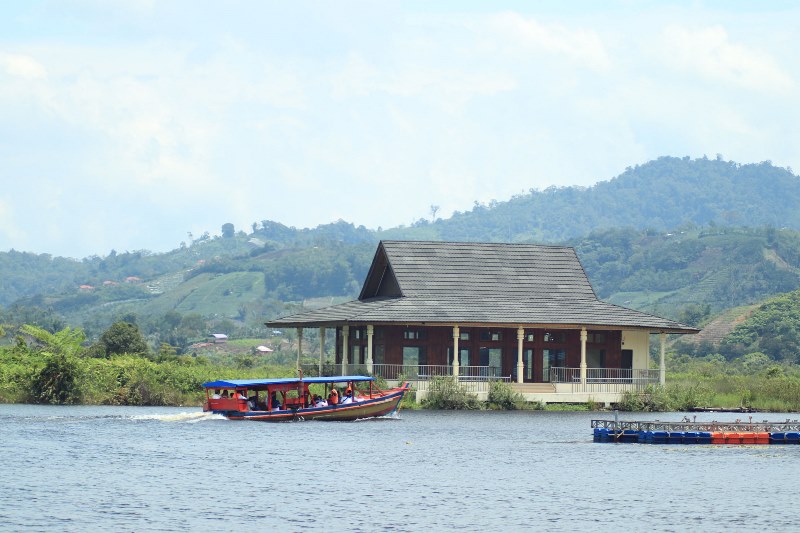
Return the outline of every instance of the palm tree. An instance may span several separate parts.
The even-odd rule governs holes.
[[[82,344],[87,339],[83,329],[66,327],[62,330],[55,333],[51,333],[44,329],[36,326],[25,324],[20,329],[21,332],[33,338],[50,351],[51,353],[70,356],[78,355],[82,349]]]

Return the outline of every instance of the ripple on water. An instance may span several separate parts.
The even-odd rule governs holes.
[[[0,469],[11,482],[0,494],[1,527],[13,530],[226,530],[258,528],[285,531],[327,531],[548,530],[552,531],[642,529],[655,531],[749,529],[799,530],[800,524],[790,511],[795,504],[792,487],[800,467],[800,446],[744,447],[618,445],[591,443],[590,413],[496,413],[402,412],[399,418],[350,423],[303,422],[274,424],[234,422],[193,409],[97,407],[0,406]]]

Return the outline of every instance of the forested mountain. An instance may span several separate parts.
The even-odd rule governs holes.
[[[413,226],[374,231],[342,221],[309,229],[292,228],[273,221],[253,222],[246,232],[225,223],[221,236],[201,235],[169,253],[155,254],[144,250],[89,257],[80,261],[15,251],[0,253],[0,324],[32,323],[53,331],[68,324],[84,328],[91,339],[120,318],[137,321],[154,346],[163,341],[179,347],[215,328],[233,334],[262,336],[264,320],[306,305],[322,305],[356,297],[380,238],[564,243],[574,246],[599,297],[612,302],[695,324],[728,307],[759,302],[764,298],[800,288],[800,212],[794,208],[800,199],[800,180],[789,171],[768,164],[740,165],[722,160],[663,158],[628,170],[615,179],[588,188],[570,187],[531,191],[506,201],[482,205],[444,220],[414,222]]]
[[[626,227],[667,231],[685,224],[753,227],[766,226],[800,229],[800,211],[796,207],[800,201],[800,179],[789,170],[776,167],[769,162],[744,165],[721,160],[664,157],[629,169],[618,177],[589,187],[551,187],[542,191],[532,190],[504,202],[491,201],[489,205],[476,204],[471,211],[454,214],[451,218],[434,222],[419,221],[411,228],[397,228],[383,232],[386,237],[419,238],[438,240],[520,241],[559,242],[584,235],[594,230]]]

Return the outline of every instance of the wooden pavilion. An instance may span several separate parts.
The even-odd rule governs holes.
[[[417,380],[417,389],[424,394],[430,376],[452,375],[477,394],[485,394],[492,379],[508,381],[527,399],[548,402],[616,402],[624,390],[638,390],[650,384],[665,383],[665,334],[693,334],[699,330],[671,320],[599,301],[573,248],[545,245],[450,242],[380,241],[358,300],[272,320],[266,325],[277,328],[298,327],[298,364],[302,347],[302,330],[311,327],[320,329],[320,373],[328,364],[324,350],[326,329],[336,329],[335,372],[365,371],[391,380],[400,378]],[[650,336],[659,334],[660,352],[658,369],[650,368]]]

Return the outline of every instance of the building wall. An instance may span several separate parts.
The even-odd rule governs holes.
[[[647,369],[649,365],[649,345],[650,335],[648,331],[632,330],[625,330],[621,332],[622,334],[622,349],[626,349],[633,350],[633,368],[638,369]]]
[[[420,347],[420,365],[448,365],[452,363],[452,355],[448,356],[448,349],[453,347],[452,327],[390,326],[374,326],[373,353],[383,353],[383,364],[403,364],[403,347]],[[469,335],[469,340],[459,339],[459,349],[469,349],[469,366],[481,366],[481,348],[498,348],[502,350],[501,375],[512,376],[516,374],[518,353],[517,328],[496,328],[460,327],[460,333]],[[581,360],[580,345],[580,330],[527,328],[523,342],[523,351],[532,349],[534,354],[533,382],[544,381],[542,356],[544,349],[563,350],[566,356],[565,366],[578,369]],[[647,334],[642,335],[638,332],[622,332],[618,330],[590,331],[586,350],[596,349],[604,352],[604,368],[617,368],[621,367],[621,349],[634,349],[634,368],[647,368],[637,364],[637,357],[647,357]],[[360,346],[359,353],[366,354],[366,327],[356,328],[350,327],[348,362],[352,364],[361,363],[353,359],[354,346]],[[340,328],[337,332],[337,364],[342,360],[342,336]],[[624,333],[632,339],[621,346]],[[604,337],[602,342],[591,342],[600,336]],[[376,357],[374,362],[381,363],[380,358]]]

